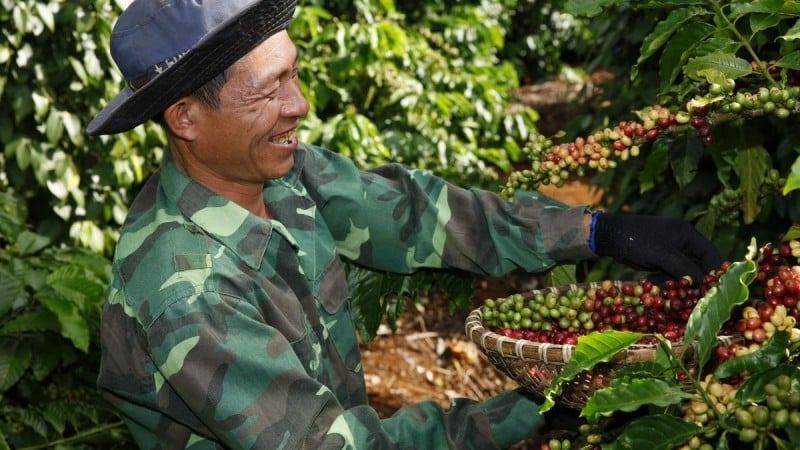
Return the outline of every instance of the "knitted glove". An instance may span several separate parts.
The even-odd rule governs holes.
[[[589,245],[593,252],[599,256],[606,256],[637,269],[662,272],[676,279],[688,275],[696,285],[702,282],[704,276],[713,270],[719,269],[722,261],[717,249],[688,222],[680,219],[595,212],[593,216],[592,226],[589,239]]]

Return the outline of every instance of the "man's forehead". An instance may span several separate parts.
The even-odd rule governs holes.
[[[266,40],[262,45],[256,48],[233,65],[229,71],[229,80],[234,79],[238,80],[235,84],[238,90],[245,94],[264,89],[285,75],[293,70],[299,54],[299,47],[292,43],[288,46],[274,43],[270,46]],[[264,52],[259,54],[256,52]]]

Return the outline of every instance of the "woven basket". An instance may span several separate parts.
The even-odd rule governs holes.
[[[465,331],[471,341],[477,344],[495,367],[514,380],[523,388],[538,395],[542,395],[552,382],[562,371],[571,358],[576,345],[560,345],[507,337],[496,333],[484,327],[482,323],[482,308],[471,311],[466,320]],[[630,363],[655,361],[658,344],[634,344],[617,354],[608,362],[595,365],[591,371],[584,371],[568,382],[562,385],[562,392],[555,402],[571,408],[581,409],[596,390],[608,386],[618,368]],[[600,283],[586,283],[532,291],[521,295],[527,298],[539,292],[546,293],[553,291],[559,293],[580,288],[600,287]],[[693,367],[694,352],[685,350],[681,342],[673,342],[673,348],[676,354],[682,358],[688,367]],[[721,345],[729,345],[739,339],[729,336],[720,336],[718,339]]]

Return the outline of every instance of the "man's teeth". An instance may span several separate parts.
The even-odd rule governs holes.
[[[293,130],[286,133],[276,136],[271,139],[271,142],[275,143],[284,144],[288,144],[292,143],[295,139],[295,131]]]

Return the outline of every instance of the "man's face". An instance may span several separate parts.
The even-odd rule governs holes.
[[[195,117],[199,132],[191,150],[193,171],[212,185],[227,184],[262,184],[265,180],[278,178],[286,174],[293,165],[293,153],[297,146],[296,128],[299,122],[308,112],[309,106],[301,92],[297,69],[297,50],[287,33],[283,31],[269,38],[233,65],[229,71],[228,80],[221,89],[219,109],[201,108]]]

